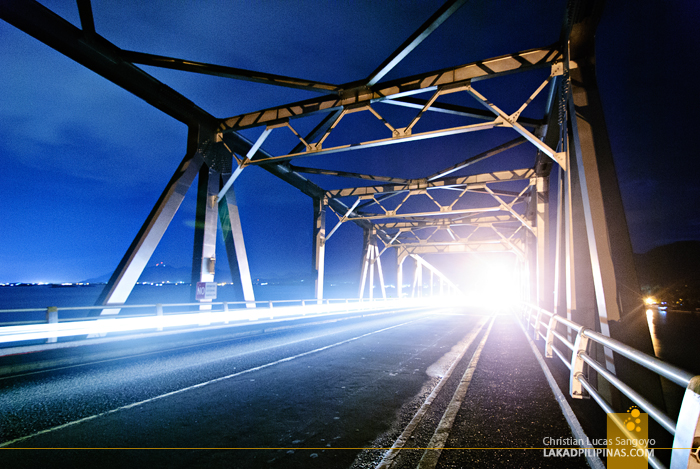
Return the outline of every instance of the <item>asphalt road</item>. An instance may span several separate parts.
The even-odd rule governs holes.
[[[587,467],[585,457],[565,461],[542,457],[543,437],[568,438],[572,436],[526,338],[512,316],[494,316],[473,310],[446,309],[382,314],[324,321],[318,318],[263,327],[223,328],[12,356],[0,357],[0,467],[297,468],[360,468],[557,467]]]
[[[486,319],[460,311],[436,313],[386,314],[236,337],[225,329],[202,334],[194,341],[175,340],[168,348],[142,352],[142,345],[126,341],[117,346],[133,349],[137,355],[113,358],[90,354],[100,351],[98,346],[39,353],[41,360],[48,368],[0,376],[1,460],[5,467],[55,467],[58,463],[73,467],[344,467],[353,465],[374,467],[382,452],[361,451],[384,438],[391,447],[391,438],[422,403],[454,358],[451,354],[437,364],[437,371],[426,371]],[[30,357],[13,357],[17,368]],[[67,361],[66,354],[80,354],[80,360]]]

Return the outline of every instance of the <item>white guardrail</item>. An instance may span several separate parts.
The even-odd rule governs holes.
[[[385,299],[363,300],[356,299],[292,300],[245,302],[227,302],[94,306],[76,307],[59,307],[0,310],[0,348],[10,346],[17,342],[46,339],[49,343],[57,342],[57,338],[84,335],[103,335],[108,333],[151,330],[160,331],[169,328],[196,326],[208,326],[214,324],[243,324],[263,319],[270,320],[292,319],[318,315],[342,314],[391,308],[410,308],[422,306],[422,302],[416,298],[410,299]],[[149,313],[118,316],[113,314],[94,317],[59,318],[59,311],[65,316],[68,311],[77,312],[88,310],[117,310],[146,308]],[[46,312],[46,320],[20,324],[3,322],[2,313],[35,313]],[[203,307],[212,308],[204,310],[191,310]]]
[[[574,398],[584,398],[584,389],[599,405],[607,413],[615,413],[611,406],[585,378],[584,365],[590,367],[642,409],[674,437],[670,468],[676,469],[700,466],[697,445],[693,451],[694,440],[700,439],[700,377],[692,374],[633,348],[621,342],[531,304],[527,304],[524,316],[527,322],[528,330],[532,327],[535,340],[545,339],[545,357],[552,358],[555,353],[570,370],[569,389],[570,396]],[[678,417],[675,421],[647,400],[588,354],[588,350],[592,343],[598,343],[676,384],[685,388],[685,392]],[[649,465],[655,468],[666,468],[653,454],[648,460]],[[571,358],[567,358],[565,354],[555,343],[555,339],[569,349]],[[628,434],[623,422],[618,419],[614,421],[624,433]],[[630,439],[636,439],[630,435]]]

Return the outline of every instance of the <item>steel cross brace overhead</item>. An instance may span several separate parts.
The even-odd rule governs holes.
[[[224,119],[219,124],[218,131],[225,132],[241,130],[246,128],[283,123],[295,118],[342,109],[356,109],[376,102],[400,98],[426,92],[436,92],[440,88],[449,91],[449,85],[463,86],[475,81],[496,77],[515,72],[522,72],[549,66],[561,61],[563,57],[556,46],[534,49],[459,66],[412,76],[376,85],[370,88],[363,86],[343,90],[340,97],[326,96],[243,114]]]
[[[512,248],[505,245],[500,241],[471,242],[443,244],[429,243],[424,244],[420,243],[394,245],[398,250],[404,252],[411,254],[454,254],[473,253],[496,252],[511,252]]]
[[[451,218],[433,218],[421,220],[395,222],[375,223],[373,227],[387,231],[397,229],[410,229],[432,227],[448,228],[454,226],[489,226],[499,223],[511,223],[519,221],[510,214],[497,214],[499,215],[478,216]]]
[[[300,157],[323,154],[328,154],[420,140],[431,138],[491,129],[498,127],[511,127],[542,151],[561,165],[565,163],[560,153],[555,152],[518,122],[519,115],[525,108],[551,80],[555,73],[560,73],[561,67],[555,65],[550,76],[514,114],[508,115],[487,101],[471,87],[471,82],[464,83],[458,82],[451,85],[443,85],[422,89],[421,92],[429,91],[433,93],[410,123],[406,127],[396,128],[372,106],[370,102],[382,102],[380,98],[363,103],[333,107],[323,111],[339,110],[340,114],[316,142],[303,139],[291,125],[288,118],[272,119],[266,124],[266,131],[278,128],[288,128],[300,141],[304,150],[272,157],[259,156],[252,161],[253,164],[261,164],[273,161],[284,161]],[[496,115],[495,119],[489,121],[414,133],[414,128],[424,113],[432,107],[439,96],[462,91],[467,91]],[[330,147],[324,147],[324,142],[347,114],[363,111],[369,112],[388,128],[390,136],[384,138],[337,145]],[[296,118],[311,115],[307,113],[300,113]],[[252,122],[250,127],[261,125]],[[264,115],[272,111],[261,111]]]
[[[187,153],[185,157],[112,276],[97,304],[104,305],[124,302],[128,296],[163,235],[199,170],[211,156],[205,148],[213,142],[226,142],[229,151],[245,155],[253,148],[253,144],[235,132],[226,134],[225,139],[216,138],[217,119],[171,88],[165,85],[124,59],[124,52],[95,32],[89,0],[80,0],[79,7],[83,30],[76,27],[36,1],[30,0],[8,0],[0,4],[0,18],[62,53],[139,97],[168,115],[188,125],[190,129]],[[261,166],[311,197],[322,197],[325,192],[314,183],[281,165],[274,164]],[[348,210],[341,201],[333,200],[329,203],[338,211]],[[368,226],[369,222],[357,220],[359,224]],[[267,155],[263,150],[259,149],[257,153]]]
[[[325,196],[330,199],[355,196],[359,197],[380,194],[412,192],[421,192],[433,189],[464,188],[482,189],[485,185],[493,183],[528,180],[534,177],[534,170],[529,168],[518,169],[463,176],[446,177],[441,179],[429,181],[425,180],[415,180],[407,184],[392,184],[372,186],[364,186],[330,190],[326,191]]]
[[[351,220],[373,236],[374,249],[366,252],[378,261],[377,237],[389,247],[407,240],[400,230],[433,226],[445,230],[425,242],[400,248],[428,252],[469,252],[488,248],[509,249],[522,247],[535,287],[531,296],[541,307],[548,307],[550,283],[561,283],[559,278],[547,280],[547,265],[566,266],[566,308],[562,308],[578,322],[612,336],[627,326],[619,321],[642,310],[629,236],[596,81],[595,32],[603,3],[593,0],[570,1],[565,16],[565,27],[557,44],[383,82],[383,78],[465,1],[448,1],[364,80],[338,85],[123,50],[97,34],[89,0],[78,0],[80,29],[33,0],[6,0],[0,3],[0,18],[69,57],[189,127],[186,154],[121,261],[99,302],[112,306],[124,299],[138,278],[195,177],[212,178],[199,191],[206,204],[217,197],[233,219],[238,214],[229,188],[245,166],[256,164],[310,196],[315,205],[315,244],[322,247],[325,240],[324,207],[328,206],[344,220]],[[285,162],[291,159],[496,128],[513,128],[521,137],[469,159],[454,158],[459,162],[422,180],[337,171],[333,176],[372,179],[390,184],[326,190],[298,173],[330,174],[330,170],[296,168]],[[218,120],[188,99],[137,67],[136,63],[302,89],[322,94],[314,98]],[[466,208],[404,214],[405,220],[374,224],[367,207],[386,203],[394,194],[439,190],[486,192],[500,202],[493,210],[507,209],[505,213],[483,213],[485,209]],[[541,70],[551,73],[515,113],[507,114],[477,90],[480,81],[511,74]],[[539,150],[532,169],[503,175],[448,176],[521,141],[528,141]],[[387,136],[373,140],[358,137],[350,143],[331,146],[329,135],[353,112],[368,113],[387,129]],[[557,238],[566,237],[553,262],[548,259],[548,178],[553,160],[567,172],[562,184],[562,210],[558,208]],[[265,137],[285,131],[293,132],[300,143],[290,151],[274,155],[242,136],[236,131],[261,126]],[[380,104],[416,109],[418,114],[403,128],[392,124]],[[437,113],[466,118],[462,125],[421,130],[427,113]],[[523,109],[549,85],[549,93],[543,119],[522,117]],[[325,113],[322,122],[309,134],[302,137],[292,125],[295,119]],[[507,194],[491,182],[537,179],[526,193]],[[485,109],[474,109],[442,101],[445,94],[467,92]],[[497,228],[491,240],[476,240],[475,230],[462,239],[457,225]],[[528,208],[524,216],[502,199],[509,195],[527,201]],[[641,350],[650,350],[649,331],[632,337],[647,343],[635,344]],[[202,241],[198,254],[200,275],[207,255]],[[215,216],[211,207],[201,213],[210,227]],[[218,161],[237,162],[237,168],[216,168]],[[352,208],[341,201],[342,197],[357,197]],[[437,243],[438,236],[450,237],[445,245]],[[605,355],[606,365],[612,367],[613,356]],[[229,231],[240,229],[234,219]],[[512,225],[517,226],[511,235],[504,234]],[[204,236],[210,241],[213,229]]]

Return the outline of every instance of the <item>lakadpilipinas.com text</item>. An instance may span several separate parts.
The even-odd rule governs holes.
[[[654,450],[647,447],[655,444],[655,440],[629,439],[616,438],[615,440],[609,439],[596,439],[556,438],[546,437],[542,440],[544,445],[543,452],[544,457],[630,457],[649,457],[654,455]],[[630,449],[626,448],[621,448],[618,446],[634,446]],[[617,447],[609,448],[613,445]]]

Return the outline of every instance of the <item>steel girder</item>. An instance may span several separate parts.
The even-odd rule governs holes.
[[[237,202],[233,188],[231,188],[224,197],[221,203],[218,203],[219,217],[231,275],[238,296],[243,298],[247,302],[246,307],[255,307],[254,303],[255,299],[250,271]]]
[[[291,119],[339,109],[354,109],[384,100],[397,99],[425,92],[437,92],[441,90],[446,93],[465,90],[469,83],[517,72],[522,72],[544,67],[551,67],[563,59],[557,46],[533,49],[490,59],[421,74],[372,86],[351,84],[340,92],[340,97],[325,96],[222,119],[217,131],[224,132],[235,131],[263,125],[275,125],[287,122]]]
[[[211,146],[214,141],[219,147],[224,140],[216,137],[215,130],[218,120],[176,91],[141,70],[126,60],[127,54],[95,32],[89,0],[79,0],[79,9],[83,30],[76,27],[36,1],[9,0],[0,4],[0,18],[109,80],[147,102],[163,112],[189,126],[188,146],[186,155],[122,259],[96,303],[100,305],[121,304],[125,302],[163,235],[198,172],[207,159],[211,160],[211,153],[222,150]],[[262,165],[262,167],[311,197],[322,197],[325,191],[309,180],[281,165]],[[234,132],[226,135],[225,142],[232,153],[247,154],[253,145],[246,139]],[[119,312],[118,308],[95,310],[94,314],[115,314]],[[346,208],[341,201],[334,200],[329,203],[339,210]],[[237,256],[244,249],[239,237]],[[250,278],[249,272],[241,272],[242,279]],[[367,221],[357,221],[362,226],[369,226]],[[247,262],[237,264],[243,269]],[[246,287],[249,297],[253,290]]]
[[[400,245],[399,250],[411,254],[444,254],[467,253],[505,252],[513,250],[499,242],[494,241],[489,243],[483,242],[478,242],[458,244],[445,244],[441,245],[435,244],[428,244],[424,245],[418,244],[414,244]]]
[[[450,2],[434,15],[363,84],[342,87],[341,91],[325,84],[251,72],[121,50],[95,33],[90,1],[79,0],[79,9],[83,30],[78,29],[36,2],[6,2],[0,9],[2,18],[145,100],[175,118],[197,129],[198,140],[191,143],[187,158],[202,158],[209,164],[212,143],[225,143],[233,156],[237,153],[248,155],[248,163],[256,154],[257,147],[228,128],[226,137],[214,135],[215,119],[193,103],[138,68],[132,63],[141,63],[278,84],[303,88],[311,88],[340,95],[343,111],[336,113],[316,135],[306,136],[309,140],[326,135],[341,118],[344,112],[352,112],[348,105],[359,104],[368,96],[362,90],[376,84],[383,75],[464,2]],[[379,86],[379,95],[368,98],[394,98],[396,104],[408,106],[422,105],[421,112],[404,134],[408,134],[420,115],[427,110],[460,114],[481,118],[486,116],[477,110],[452,107],[435,102],[439,94],[453,92],[460,88],[449,87],[512,72],[550,65],[561,57],[554,48],[545,48],[497,58],[409,78],[404,83],[392,82]],[[114,288],[129,291],[138,277],[153,250],[142,248],[145,234],[139,233],[132,247],[144,262],[135,263],[127,252],[107,290]],[[264,164],[264,168],[313,197],[319,197],[323,192],[320,188],[283,165]],[[178,206],[172,198],[166,200],[169,211],[165,218],[157,207],[141,231],[148,231],[148,225],[155,223],[164,231]],[[344,219],[359,218],[334,198],[328,201],[330,208],[345,214]],[[422,91],[437,91],[430,102],[417,104],[411,94]],[[113,303],[116,296],[109,292],[104,299],[104,303]],[[256,155],[269,160],[270,156],[260,149]],[[487,123],[472,128],[490,127],[497,124]],[[353,220],[367,229],[365,220]],[[245,167],[246,159],[239,162],[239,170]],[[127,271],[131,272],[128,282],[123,279]],[[395,93],[392,87],[397,87],[400,93]],[[219,200],[226,194],[222,190]],[[200,266],[200,280],[203,274]]]
[[[459,177],[450,177],[437,180],[428,181],[427,179],[414,180],[406,184],[401,184],[355,187],[326,191],[326,197],[333,198],[355,196],[361,197],[377,194],[398,192],[403,193],[407,192],[412,193],[440,188],[473,189],[482,189],[485,185],[493,183],[515,181],[530,180],[535,174],[533,169],[525,168],[519,169],[495,172]]]
[[[100,300],[102,304],[123,302],[158,242],[190,184],[203,165],[210,166],[213,153],[225,151],[238,162],[239,170],[255,163],[318,201],[325,200],[333,211],[361,226],[366,234],[373,230],[387,245],[397,233],[390,228],[467,224],[486,225],[508,221],[528,227],[529,238],[539,240],[535,252],[540,294],[544,296],[544,275],[547,223],[546,182],[553,160],[567,170],[564,194],[561,226],[566,232],[565,261],[569,263],[569,294],[574,304],[582,305],[583,298],[578,280],[584,277],[574,266],[573,245],[583,246],[580,225],[573,220],[577,209],[584,213],[587,251],[594,287],[596,306],[601,322],[614,321],[636,312],[638,290],[627,231],[595,81],[594,36],[600,2],[583,0],[570,3],[566,15],[568,23],[558,44],[384,82],[380,79],[465,2],[449,1],[395,51],[365,80],[340,86],[122,50],[97,34],[89,0],[77,0],[82,31],[33,0],[8,0],[0,3],[0,17],[189,126],[190,132],[186,155],[116,270]],[[331,170],[296,167],[284,162],[299,157],[396,143],[497,127],[511,127],[539,150],[530,178],[538,178],[527,195],[530,209],[524,214],[513,210],[493,215],[441,212],[428,214],[417,211],[405,221],[373,224],[362,205],[349,208],[339,197],[372,197],[372,206],[383,197],[412,190],[445,189],[446,175],[464,170],[482,157],[499,152],[500,146],[454,165],[421,181],[400,181],[392,176],[374,179],[395,184],[326,191],[298,173],[329,174]],[[139,63],[298,88],[323,93],[321,97],[218,120],[180,94],[133,65]],[[527,119],[519,115],[532,97],[515,113],[507,115],[472,86],[480,80],[549,67],[551,75],[533,94],[551,86],[544,119]],[[309,136],[298,136],[300,143],[288,154],[272,155],[235,132],[241,129],[263,125],[268,133],[284,127],[296,132],[290,122],[317,113],[329,114]],[[387,127],[391,136],[377,140],[361,140],[342,146],[323,148],[324,141],[346,114],[369,111]],[[416,123],[427,112],[445,113],[486,121],[414,134]],[[417,109],[419,113],[407,127],[392,126],[374,107],[381,103]],[[486,109],[481,110],[440,102],[441,95],[465,91]],[[458,176],[464,185],[453,189],[484,191],[489,181],[465,182],[471,176]],[[369,175],[336,171],[334,176],[372,179]],[[581,204],[576,209],[576,184],[580,184]],[[571,167],[564,156],[569,138]],[[427,100],[417,95],[431,93]],[[499,244],[503,233],[496,231]]]
[[[318,300],[323,300],[323,295],[325,260],[326,229],[325,227],[326,221],[326,209],[328,202],[326,198],[312,198],[314,211],[313,222],[313,229],[312,269],[315,279],[315,295]]]
[[[185,156],[145,221],[103,290],[97,300],[95,305],[121,304],[125,303],[138,279],[143,271],[198,173],[204,165],[204,159],[197,149],[200,134],[191,127],[188,138],[188,148]],[[117,307],[103,310],[94,310],[90,315],[109,314],[116,314],[120,311]]]
[[[285,161],[295,158],[324,154],[324,155],[395,144],[498,128],[512,128],[541,151],[561,165],[565,164],[562,154],[555,151],[518,121],[521,112],[551,80],[555,73],[560,73],[562,69],[559,64],[552,67],[552,74],[515,113],[508,115],[491,103],[471,86],[471,80],[464,83],[457,83],[452,86],[442,85],[433,90],[431,86],[418,92],[431,91],[433,95],[408,125],[400,128],[393,125],[372,106],[372,102],[381,102],[381,99],[368,98],[366,102],[333,106],[322,111],[340,111],[340,115],[317,141],[301,137],[291,124],[288,117],[271,119],[268,123],[251,122],[250,125],[240,125],[240,129],[265,125],[266,132],[286,128],[298,138],[304,149],[272,157],[263,155],[253,156],[248,164],[262,164]],[[420,132],[415,132],[414,128],[425,112],[430,110],[438,97],[465,90],[495,115],[493,119],[482,122],[442,128]],[[388,135],[384,138],[361,141],[327,147],[323,145],[345,115],[357,112],[369,112],[387,128]],[[304,113],[300,112],[296,118],[309,116],[317,112]],[[260,111],[259,119],[273,111]]]

